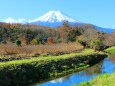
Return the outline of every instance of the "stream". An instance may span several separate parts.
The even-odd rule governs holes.
[[[98,75],[106,73],[112,74],[111,73],[115,72],[115,55],[114,55],[109,58],[105,58],[104,60],[93,66],[79,72],[69,75],[56,79],[45,82],[39,84],[33,85],[36,86],[72,86],[74,84],[78,84],[85,81],[88,81],[94,78]]]

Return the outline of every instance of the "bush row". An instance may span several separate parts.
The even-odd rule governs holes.
[[[15,60],[19,60],[26,59],[30,59],[30,57],[18,56],[1,56],[0,58],[0,62],[5,62]]]

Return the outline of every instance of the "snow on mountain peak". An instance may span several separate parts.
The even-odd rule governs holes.
[[[71,18],[67,16],[66,16],[59,11],[50,11],[48,12],[42,16],[30,22],[48,22],[52,23],[57,22],[61,22],[66,21],[76,23],[74,22],[78,22],[76,20]]]

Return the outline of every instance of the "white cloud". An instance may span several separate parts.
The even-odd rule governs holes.
[[[34,21],[32,20],[27,21],[30,23]]]
[[[4,22],[9,23],[24,23],[25,21],[26,20],[22,18],[16,19],[14,19],[10,17],[6,19],[5,18]]]

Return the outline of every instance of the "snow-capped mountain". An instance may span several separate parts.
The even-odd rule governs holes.
[[[52,22],[50,23],[58,22],[62,22],[66,20],[66,21],[73,22],[78,22],[76,20],[71,18],[67,16],[66,16],[59,11],[50,11],[48,12],[42,16],[32,21],[35,22]]]
[[[61,12],[59,11],[50,11],[48,12],[42,16],[34,20],[29,21],[29,24],[41,25],[42,26],[54,27],[61,26],[62,25],[64,21],[68,21],[69,24],[74,26],[75,25],[82,25],[83,26],[87,23],[84,23],[80,22],[75,19],[71,18],[72,17],[67,16]],[[91,25],[94,26],[98,31],[102,32],[103,31],[108,33],[115,32],[115,29],[107,28],[103,28],[95,25]]]
[[[34,24],[38,25],[47,26],[54,27],[62,25],[64,21],[68,21],[70,23],[68,24],[74,25],[72,24],[80,23],[78,21],[72,18],[65,15],[59,11],[50,11],[48,12],[42,16],[36,19],[29,22],[30,24]]]

